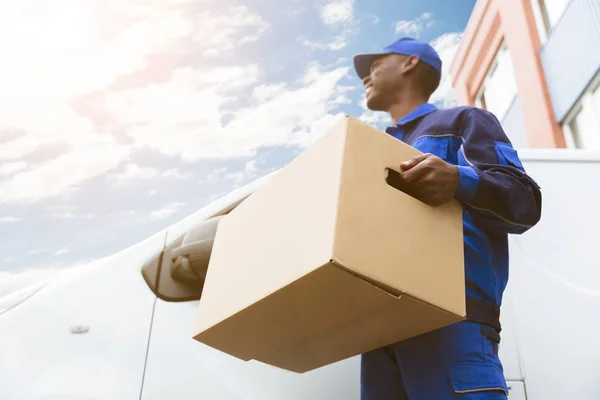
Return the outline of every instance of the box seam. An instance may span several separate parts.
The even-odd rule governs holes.
[[[466,318],[466,315],[461,315],[444,309],[438,306],[427,301],[423,300],[412,294],[408,292],[404,291],[398,290],[398,294],[396,294],[387,289],[380,284],[374,281],[370,281],[365,278],[348,267],[346,265],[343,261],[336,257],[332,257],[330,262],[333,266],[337,267],[361,280],[370,285],[382,291],[391,296],[396,297],[399,299],[403,296],[407,296],[414,300],[422,303],[432,307],[438,310],[450,315],[455,316],[462,318]]]

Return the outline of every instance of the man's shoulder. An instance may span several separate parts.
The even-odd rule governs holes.
[[[434,113],[440,116],[454,116],[452,115],[461,116],[465,116],[474,113],[490,113],[483,109],[474,106],[466,105],[461,106],[456,106],[445,108],[438,108]]]
[[[454,106],[456,107],[442,108],[438,109],[428,115],[429,118],[432,123],[441,125],[455,130],[462,131],[463,129],[479,127],[488,127],[493,126],[496,128],[500,128],[501,124],[494,114],[487,110],[474,106]]]
[[[475,106],[466,105],[464,106],[457,106],[446,108],[441,108],[436,110],[435,113],[440,117],[448,118],[455,117],[461,120],[461,121],[465,121],[467,118],[471,119],[475,119],[492,120],[496,122],[499,122],[495,115],[489,111]]]

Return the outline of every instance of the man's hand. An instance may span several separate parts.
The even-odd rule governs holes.
[[[439,206],[453,199],[457,191],[459,184],[459,173],[457,167],[432,154],[425,154],[413,158],[400,164],[401,176],[406,193],[432,206]]]

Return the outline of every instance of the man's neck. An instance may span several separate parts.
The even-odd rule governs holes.
[[[388,112],[395,124],[396,123],[418,107],[424,103],[426,103],[426,100],[418,99],[411,100],[406,100],[393,104],[388,110]]]

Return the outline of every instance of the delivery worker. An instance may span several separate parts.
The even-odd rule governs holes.
[[[468,106],[440,110],[428,100],[439,85],[441,77],[441,58],[430,45],[410,38],[403,38],[385,48],[381,53],[356,55],[354,66],[366,89],[366,101],[369,109],[388,112],[395,124],[386,130],[389,134],[426,154],[398,163],[404,192],[432,206],[438,206],[456,198],[463,207],[463,222],[467,313],[467,320],[361,355],[361,395],[363,400],[421,400],[472,399],[485,400],[506,399],[508,390],[498,352],[501,328],[499,318],[503,292],[507,283],[509,265],[507,235],[523,233],[536,224],[541,217],[541,192],[537,184],[526,174],[517,154],[495,116],[488,111]],[[405,233],[410,236],[410,226]]]

